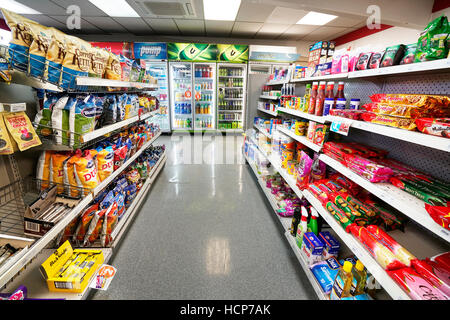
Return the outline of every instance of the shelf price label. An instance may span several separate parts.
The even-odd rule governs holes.
[[[103,264],[98,270],[96,275],[93,281],[91,282],[90,287],[95,289],[102,290],[107,290],[111,282],[115,275],[117,270],[113,267],[109,265]]]
[[[348,119],[340,119],[338,120],[334,119],[330,127],[330,130],[339,134],[347,136],[352,123],[352,120]]]

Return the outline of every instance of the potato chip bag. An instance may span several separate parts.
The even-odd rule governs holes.
[[[83,99],[78,99],[75,107],[70,109],[69,120],[69,126],[71,134],[70,139],[70,147],[77,148],[81,147],[82,139],[82,135],[86,133],[94,131],[95,127],[96,109],[95,101],[94,96],[88,96]]]
[[[8,61],[7,57],[5,57],[0,54],[0,80],[1,80],[9,84],[11,82],[12,78],[10,65]]]
[[[21,111],[22,112],[6,113],[3,115],[5,123],[11,135],[16,142],[20,151],[23,151],[42,144],[31,123],[31,122],[25,112]]]
[[[108,51],[109,56],[105,71],[105,77],[106,79],[115,80],[121,80],[121,67],[119,59],[119,57],[113,53],[109,52]]]
[[[105,247],[109,245],[109,244],[112,240],[111,235],[112,231],[115,227],[116,226],[119,219],[119,214],[118,205],[115,201],[108,213],[105,217],[103,223],[101,235],[101,241],[102,247]]]
[[[83,246],[85,246],[89,243],[90,244],[94,243],[98,238],[102,229],[103,223],[105,218],[114,207],[114,202],[111,206],[106,209],[98,210],[95,213],[89,225],[89,227],[84,238]]]
[[[36,132],[39,136],[44,137],[52,135],[52,114],[53,108],[59,99],[57,95],[49,95],[45,100],[42,109],[36,114],[35,118],[34,123],[37,124]]]
[[[28,71],[30,75],[35,77],[42,78],[44,77],[46,66],[46,59],[48,50],[52,40],[52,28],[48,28],[38,24],[32,25],[31,31],[33,36],[33,40],[29,48],[29,60]]]
[[[61,246],[64,242],[68,240],[70,241],[75,233],[75,232],[80,220],[80,218],[78,215],[77,217],[73,219],[59,235],[56,242],[58,244],[57,245]]]
[[[63,61],[62,78],[61,83],[61,87],[65,89],[74,89],[78,88],[76,82],[76,77],[86,77],[91,67],[92,57],[92,50],[91,45],[87,42],[76,37],[72,36],[66,36],[67,42],[67,51]],[[80,88],[81,90],[84,88]]]
[[[57,85],[59,85],[61,81],[61,75],[63,62],[67,52],[67,46],[65,38],[66,35],[60,31],[52,27],[52,40],[48,49],[46,57],[48,63],[47,70],[47,81]]]
[[[110,146],[104,147],[106,148],[99,147],[96,149],[97,153],[96,158],[96,162],[98,173],[99,179],[100,181],[104,181],[107,177],[111,175],[114,169],[114,149]]]
[[[4,122],[3,115],[3,113],[0,113],[0,155],[4,155],[13,154],[15,150],[14,151],[14,146],[11,140],[10,135]]]
[[[63,139],[63,112],[64,109],[68,103],[69,99],[70,98],[66,95],[62,97],[58,99],[58,100],[53,107],[53,109],[51,113],[51,126],[54,133],[54,137],[56,145],[57,144],[62,144]],[[67,134],[68,133],[64,133],[64,135],[66,138],[65,140],[67,140]],[[72,98],[71,99],[71,103],[73,104],[74,102]]]
[[[91,221],[95,214],[98,210],[98,204],[94,204],[86,209],[82,215],[79,222],[76,230],[73,234],[72,241],[79,240],[77,241],[82,242],[89,227]]]
[[[2,12],[8,26],[10,28],[12,37],[9,46],[9,50],[10,62],[12,67],[23,71],[27,71],[28,67],[29,59],[29,49],[33,39],[32,27],[37,23],[20,15],[10,11],[2,8]]]
[[[51,164],[50,181],[56,184],[57,184],[57,190],[58,194],[60,194],[64,193],[64,185],[63,187],[64,181],[64,162],[70,158],[70,155],[67,153],[52,153],[51,156]]]
[[[92,59],[89,74],[90,77],[94,77],[101,78],[104,76],[106,69],[109,57],[109,55],[107,51],[102,49],[93,47],[91,50],[92,54]]]
[[[47,189],[49,186],[49,181],[51,181],[52,161],[52,151],[42,151],[39,157],[36,170],[36,179],[41,180],[41,190]]]
[[[95,163],[94,157],[92,155],[90,150],[85,150],[81,157],[77,157],[73,163],[74,165],[74,172],[76,181],[79,188],[86,188],[85,195],[89,194],[90,190],[95,188],[99,182],[97,169]]]
[[[77,181],[75,174],[75,171],[74,164],[82,155],[82,154],[81,150],[76,150],[76,152],[69,158],[65,160],[63,164],[64,176],[64,183],[66,186],[68,195],[75,198],[80,198],[81,194]]]

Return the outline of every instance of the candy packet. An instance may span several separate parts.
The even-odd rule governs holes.
[[[41,141],[35,131],[28,117],[22,110],[21,112],[8,113],[4,113],[3,116],[6,126],[9,132],[17,144],[20,151],[23,151],[36,146],[41,145]]]
[[[17,148],[17,144],[16,143],[11,137],[9,131],[8,131],[4,121],[3,114],[4,113],[0,113],[0,155],[6,155],[13,154]]]

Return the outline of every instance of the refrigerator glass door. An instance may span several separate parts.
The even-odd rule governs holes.
[[[249,64],[249,73],[252,74],[265,74],[270,75],[272,70],[272,66],[271,65],[263,64],[259,64],[255,63],[253,64]]]
[[[171,130],[170,126],[169,109],[169,91],[168,70],[168,66],[167,62],[158,62],[147,60],[146,63],[146,68],[150,75],[158,80],[158,88],[156,91],[152,91],[150,94],[157,97],[159,101],[160,111],[154,118],[155,123],[158,123],[160,127],[162,132],[170,132]]]
[[[172,121],[172,126],[173,130],[193,130],[193,111],[192,98],[193,94],[192,83],[192,63],[170,62],[170,98]]]
[[[218,97],[217,102],[218,109],[217,116],[217,129],[225,131],[241,131],[243,127],[243,122],[245,118],[246,86],[247,66],[243,64],[218,64],[218,89],[217,93]]]
[[[215,74],[215,63],[194,63],[194,112],[194,130],[206,130],[215,129],[215,86],[216,79]]]

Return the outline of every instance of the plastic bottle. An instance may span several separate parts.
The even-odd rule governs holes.
[[[328,82],[326,87],[326,91],[325,98],[333,98],[335,97],[334,92],[334,82]]]
[[[307,84],[305,89],[305,93],[303,101],[303,105],[301,106],[300,111],[305,112],[309,111],[308,110],[309,102],[311,94],[311,84]]]
[[[301,209],[302,214],[300,223],[298,224],[296,237],[296,241],[299,248],[301,248],[303,238],[304,234],[307,230],[307,223],[308,213],[306,208],[302,206]]]
[[[367,272],[365,270],[364,265],[359,261],[361,260],[357,260],[357,261],[353,269],[352,268],[353,279],[351,288],[350,293],[354,296],[365,293],[364,289],[366,285],[367,276]]]
[[[296,236],[297,232],[297,229],[301,219],[301,209],[300,207],[296,207],[294,210],[294,212],[291,224],[290,232],[292,236]]]
[[[320,83],[316,100],[315,105],[314,114],[317,116],[322,116],[323,112],[323,108],[325,97],[325,92],[326,82],[320,82]]]
[[[313,82],[310,96],[307,113],[310,114],[314,114],[316,98],[317,98],[318,88],[318,82]]]
[[[316,236],[318,233],[318,223],[317,218],[318,220],[318,214],[316,210],[312,207],[310,208],[311,214],[311,218],[308,224],[307,228],[308,232],[313,232]]]
[[[330,300],[339,300],[342,298],[351,296],[350,289],[351,291],[352,282],[353,278],[352,271],[353,264],[349,261],[345,261],[343,266],[339,270],[336,276],[330,295]]]
[[[338,85],[338,89],[334,98],[335,98],[335,102],[338,99],[345,99],[344,90],[344,82],[339,82]]]

